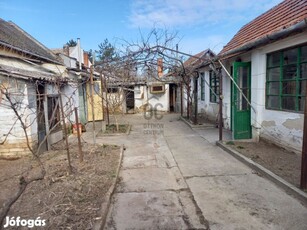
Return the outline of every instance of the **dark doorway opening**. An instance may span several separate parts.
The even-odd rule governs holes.
[[[37,109],[37,114],[38,132],[38,145],[42,144],[41,145],[41,147],[39,153],[40,154],[47,150],[47,142],[46,140],[44,141],[46,134],[45,114],[44,111],[44,100],[45,86],[42,84],[38,84],[36,91],[37,99],[37,105],[36,103]]]
[[[177,85],[175,84],[169,84],[169,111],[172,112],[177,112],[176,109],[176,101]]]
[[[127,113],[134,113],[135,102],[134,93],[134,87],[129,87],[126,91],[125,89],[126,97],[126,109]]]

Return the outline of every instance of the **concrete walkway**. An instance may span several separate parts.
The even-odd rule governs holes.
[[[124,144],[126,148],[120,173],[120,179],[115,192],[109,212],[105,229],[242,229],[307,229],[307,208],[295,199],[266,179],[258,175],[249,168],[216,146],[215,142],[218,138],[218,130],[211,127],[192,129],[179,119],[178,115],[164,115],[162,120],[145,120],[142,115],[132,115],[123,117],[124,122],[132,124],[131,135],[98,137],[96,142],[108,144]]]

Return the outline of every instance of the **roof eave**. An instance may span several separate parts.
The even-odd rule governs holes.
[[[305,29],[307,28],[307,18],[305,18],[305,19],[287,28],[273,33],[260,38],[251,42],[249,42],[241,46],[225,52],[221,54],[217,55],[217,59],[221,59],[220,60],[229,58],[230,56],[234,56],[237,54],[245,52],[260,46],[279,40],[293,34],[301,32]]]
[[[0,40],[0,45],[2,45],[15,50],[19,52],[21,52],[38,58],[42,60],[50,62],[55,64],[59,64],[62,65],[62,63],[58,61],[50,59],[51,58],[44,57],[40,55],[27,51],[11,45],[3,42],[1,41]]]

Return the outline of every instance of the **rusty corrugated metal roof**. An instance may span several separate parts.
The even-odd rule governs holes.
[[[222,50],[218,55],[222,55],[230,51],[238,48],[243,46],[248,43],[250,43],[266,36],[285,29],[298,23],[306,19],[307,17],[307,0],[285,0],[268,11],[259,16],[241,28]]]
[[[17,78],[28,80],[32,79],[50,81],[54,81],[57,79],[61,79],[59,78],[55,78],[55,74],[51,74],[40,72],[31,71],[14,67],[12,66],[8,66],[0,64],[0,75],[6,75],[11,76]]]

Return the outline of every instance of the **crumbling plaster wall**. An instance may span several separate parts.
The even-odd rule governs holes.
[[[20,122],[17,117],[12,108],[6,100],[4,95],[1,95],[0,110],[0,156],[7,157],[14,157],[18,156],[27,155],[31,153],[28,147],[24,130]],[[11,95],[12,100],[16,102],[16,106],[18,114],[20,115],[26,127],[26,132],[28,136],[29,140],[29,144],[31,148],[35,149],[37,146],[37,125],[35,121],[36,117],[36,100],[33,101],[32,95],[35,95],[34,87],[22,80],[18,80],[13,78],[9,78],[0,75],[0,83],[6,85]]]
[[[303,114],[296,112],[291,112],[270,110],[265,108],[266,68],[266,58],[267,54],[276,51],[306,43],[307,41],[306,37],[307,33],[305,32],[265,46],[258,49],[253,50],[251,54],[252,69],[251,96],[251,102],[256,111],[252,111],[252,116],[253,136],[259,137],[270,141],[284,148],[297,152],[301,152],[303,132],[303,125],[304,121]]]
[[[263,115],[263,120],[261,125],[262,125],[260,137],[264,138],[276,144],[292,151],[301,152],[302,144],[303,130],[304,118],[302,114],[284,112],[276,111],[266,111]]]

